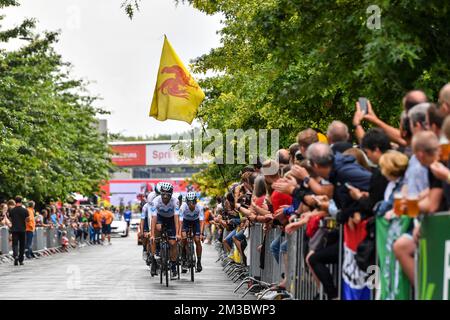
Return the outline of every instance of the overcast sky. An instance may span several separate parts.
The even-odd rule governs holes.
[[[121,7],[122,0],[19,0],[21,7],[1,10],[0,14],[6,14],[4,25],[18,24],[25,17],[35,17],[38,21],[37,30],[61,31],[60,40],[56,48],[65,61],[71,62],[74,66],[74,75],[93,82],[89,87],[90,92],[103,98],[97,105],[111,111],[111,115],[102,117],[108,119],[108,130],[115,133],[119,132],[128,135],[148,135],[186,131],[190,127],[187,123],[171,120],[160,122],[148,116],[163,43],[163,35],[166,34],[173,47],[186,65],[194,58],[209,52],[211,48],[220,46],[220,38],[215,32],[221,28],[221,16],[208,16],[187,5],[175,5],[174,0],[142,0],[141,10],[131,21]]]

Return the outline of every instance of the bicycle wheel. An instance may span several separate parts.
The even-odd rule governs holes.
[[[166,257],[165,262],[165,271],[166,283],[166,287],[170,286],[169,285],[169,246],[167,242],[165,244],[165,253]]]
[[[180,271],[181,255],[181,247],[177,242],[177,262],[176,260],[177,266],[177,272],[178,280],[180,280]]]
[[[165,256],[164,250],[161,250],[162,249],[164,248],[164,243],[160,244],[160,269],[159,267],[160,277],[160,284],[164,283],[163,282],[164,262],[165,260],[164,254]]]
[[[195,270],[194,272],[195,262],[195,257],[194,244],[192,239],[190,239],[189,244],[189,261],[191,277],[191,281],[193,282],[194,280],[194,276]]]

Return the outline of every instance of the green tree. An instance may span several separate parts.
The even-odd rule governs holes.
[[[112,166],[106,137],[99,134],[95,127],[97,121],[95,116],[106,112],[93,106],[96,98],[89,95],[83,81],[73,79],[70,74],[70,64],[64,62],[51,46],[57,41],[57,33],[35,34],[33,30],[35,24],[33,20],[26,20],[20,25],[12,29],[3,30],[0,26],[0,41],[5,43],[13,39],[24,38],[28,40],[21,48],[12,51],[0,50],[0,193],[3,198],[19,194],[43,203],[51,199],[64,199],[72,192],[79,192],[89,196],[99,191],[99,185],[108,178]],[[0,8],[19,4],[14,0],[0,0]]]
[[[450,2],[437,0],[385,0],[375,2],[367,0],[188,0],[191,5],[208,14],[222,13],[224,28],[220,30],[221,46],[194,60],[194,71],[216,75],[199,81],[207,96],[199,114],[208,127],[220,129],[279,128],[281,132],[280,146],[288,147],[299,131],[308,127],[314,127],[324,131],[331,120],[338,119],[350,125],[357,98],[361,96],[368,97],[380,118],[394,125],[398,125],[401,108],[401,98],[406,91],[415,88],[422,88],[432,100],[436,100],[438,90],[449,80],[450,62],[450,28],[448,22]],[[381,11],[381,29],[368,28],[367,23],[373,13],[366,10],[375,3]],[[204,175],[215,175],[216,170],[208,170]],[[234,168],[225,168],[227,173],[234,173]]]

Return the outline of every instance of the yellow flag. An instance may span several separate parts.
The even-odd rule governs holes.
[[[191,124],[197,112],[199,106],[205,97],[204,93],[185,67],[165,36],[156,85],[151,106],[150,116],[162,121],[169,119],[184,121]]]

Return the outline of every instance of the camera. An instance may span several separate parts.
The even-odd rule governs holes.
[[[295,159],[298,161],[303,161],[305,159],[303,155],[299,149],[295,154]]]
[[[238,202],[242,207],[247,208],[251,205],[251,202],[252,194],[248,192],[238,198]]]

